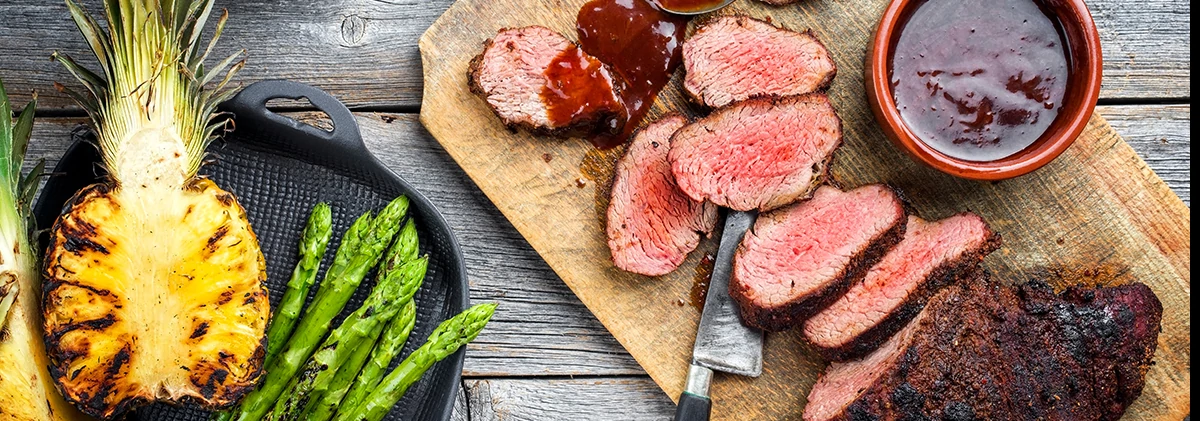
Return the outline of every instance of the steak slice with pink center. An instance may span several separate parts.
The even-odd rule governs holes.
[[[836,74],[836,66],[827,48],[810,32],[797,32],[777,27],[767,22],[744,16],[726,16],[713,19],[701,25],[683,45],[682,53],[685,72],[684,87],[688,95],[696,102],[712,107],[718,107],[757,96],[772,95],[782,96],[803,94],[821,90],[829,86]]]
[[[485,42],[485,50],[470,62],[468,73],[469,86],[472,92],[480,96],[510,130],[523,129],[535,134],[561,136],[620,131],[627,114],[619,95],[620,80],[608,66],[584,52],[575,44],[553,30],[540,26],[501,29],[495,37]]]
[[[608,243],[615,265],[622,270],[650,276],[664,275],[676,269],[686,257],[713,228],[717,218],[717,207],[711,203],[694,201],[678,189],[667,159],[671,135],[689,121],[676,113],[650,124],[635,135],[625,154],[616,165],[614,183],[607,215],[607,231]]]
[[[768,331],[781,331],[794,327],[841,296],[854,280],[858,279],[904,236],[906,212],[903,203],[893,190],[883,185],[868,185],[845,193],[831,186],[822,186],[815,193],[812,199],[759,216],[751,231],[746,234],[735,255],[730,291],[731,296],[739,305],[744,323]]]
[[[999,247],[1001,240],[978,215],[962,213],[937,222],[927,222],[915,216],[910,216],[904,238],[874,266],[868,271],[863,281],[852,286],[848,292],[828,307],[805,322],[803,334],[826,360],[841,361],[857,358],[868,354],[902,328],[918,314],[930,297],[942,288],[956,281],[973,277],[984,257]]]
[[[758,98],[736,103],[716,110],[708,116],[681,128],[672,138],[669,158],[678,184],[683,192],[697,201],[708,200],[718,205],[741,211],[774,209],[809,196],[825,177],[829,161],[842,140],[841,122],[825,94],[806,94],[798,96],[775,98]]]

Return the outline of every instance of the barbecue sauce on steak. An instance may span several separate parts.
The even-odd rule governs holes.
[[[682,62],[681,49],[688,19],[667,13],[648,0],[591,0],[581,8],[577,17],[577,28],[580,44],[585,51],[613,67],[624,81],[620,94],[626,108],[628,119],[622,127],[610,126],[617,135],[601,134],[592,137],[591,142],[602,150],[624,144],[647,114],[656,97]]]

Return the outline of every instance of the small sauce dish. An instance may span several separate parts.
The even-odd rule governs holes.
[[[1094,110],[1101,85],[1102,61],[1099,35],[1084,0],[892,0],[879,23],[866,59],[866,91],[874,116],[889,139],[919,162],[951,175],[976,180],[1003,180],[1032,172],[1056,158],[1083,132]]]

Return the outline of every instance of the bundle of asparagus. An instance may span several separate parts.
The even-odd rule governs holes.
[[[433,365],[475,338],[494,314],[495,304],[479,304],[442,323],[424,344],[385,377],[385,370],[401,352],[415,324],[416,308],[413,298],[423,282],[428,265],[428,256],[419,256],[419,238],[412,218],[405,218],[409,201],[401,195],[375,217],[364,213],[344,234],[333,261],[308,308],[303,310],[304,299],[314,282],[331,235],[331,213],[327,204],[316,205],[302,234],[297,265],[268,333],[267,374],[263,383],[233,410],[216,414],[215,421],[269,419],[273,421],[381,420],[411,386]],[[329,328],[371,268],[379,265],[375,285],[364,303],[331,332]]]

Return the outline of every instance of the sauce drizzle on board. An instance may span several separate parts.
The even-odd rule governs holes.
[[[612,148],[625,142],[647,114],[656,97],[682,62],[682,43],[689,18],[668,14],[648,0],[591,0],[581,8],[577,17],[577,33],[583,50],[611,66],[623,79],[621,94],[628,118],[618,135],[600,134],[590,139],[594,145],[602,149]],[[615,126],[610,126],[611,132],[617,131]]]
[[[971,161],[992,161],[1016,154],[1038,140],[1047,130],[1062,108],[1070,71],[1061,25],[1038,0],[926,0],[916,8],[902,28],[891,59],[890,76],[894,99],[905,123],[924,143],[951,157]]]

